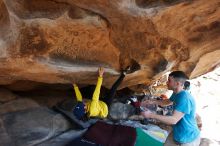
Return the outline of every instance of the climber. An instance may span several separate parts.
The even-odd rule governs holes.
[[[92,100],[88,100],[87,102],[83,102],[82,97],[82,96],[77,85],[75,84],[73,84],[77,100],[77,102],[78,102],[73,111],[74,115],[78,118],[76,119],[81,119],[86,115],[89,117],[93,117],[106,118],[108,114],[108,108],[112,102],[115,96],[116,90],[123,80],[127,72],[128,73],[130,71],[130,67],[127,67],[126,69],[122,71],[119,77],[113,85],[108,93],[104,98],[103,101],[101,101],[99,100],[100,92],[101,87],[103,78],[104,70],[103,68],[99,68],[98,73],[99,71],[99,75],[95,90],[92,97]]]

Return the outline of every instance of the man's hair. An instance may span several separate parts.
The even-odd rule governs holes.
[[[190,82],[189,81],[185,81],[184,85],[184,89],[187,90],[191,89],[190,88]]]
[[[172,76],[174,78],[178,78],[185,79],[185,80],[189,79],[187,75],[182,71],[174,71],[170,73],[169,76]]]
[[[170,73],[169,76],[170,77],[172,77],[177,81],[181,82],[183,85],[187,79],[189,79],[187,75],[182,71],[174,71]]]

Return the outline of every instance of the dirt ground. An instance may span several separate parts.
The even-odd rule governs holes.
[[[219,132],[220,126],[220,114],[218,113],[220,110],[220,68],[219,68],[214,71],[195,79],[191,80],[191,92],[194,96],[196,100],[197,106],[197,112],[201,117],[202,122],[201,137],[202,137],[201,146],[216,146],[220,145],[220,136]]]

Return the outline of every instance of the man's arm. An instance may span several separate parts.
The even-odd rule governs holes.
[[[180,119],[181,121],[181,119],[184,115],[185,114],[176,110],[174,110],[174,112],[172,116],[168,116],[158,115],[153,113],[148,110],[149,111],[145,111],[140,114],[142,115],[146,118],[150,118],[158,120],[166,124],[171,125],[175,125]]]
[[[145,100],[141,102],[141,106],[145,106],[144,107],[149,104],[154,104],[159,105],[163,107],[168,106],[173,104],[173,102],[168,99],[160,100],[152,99],[150,100]]]

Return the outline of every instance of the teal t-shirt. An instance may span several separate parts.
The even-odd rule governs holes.
[[[173,125],[173,132],[174,140],[180,143],[188,143],[193,141],[199,136],[200,132],[197,125],[196,118],[196,106],[195,101],[191,94],[187,91],[184,90],[176,94],[174,92],[170,98],[170,99],[173,103],[174,107],[174,110],[184,113],[184,115],[181,120],[176,123],[178,124]]]

